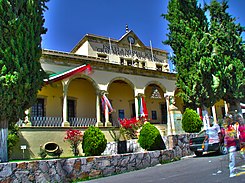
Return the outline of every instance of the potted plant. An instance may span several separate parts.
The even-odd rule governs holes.
[[[123,119],[119,119],[120,125],[120,127],[118,128],[112,128],[109,132],[111,136],[117,144],[117,148],[118,154],[126,153],[127,151],[127,140],[132,139],[137,139],[138,137],[139,130],[143,124],[144,123],[140,120],[135,119],[137,118],[133,118],[129,119],[125,118]]]
[[[122,129],[122,130],[125,135],[127,139],[137,139],[138,137],[138,130],[142,127],[143,123],[141,120],[137,120],[134,116],[134,118],[126,119],[128,118],[123,119],[119,119]]]
[[[109,131],[110,134],[113,139],[117,144],[117,152],[118,154],[122,154],[127,152],[127,143],[124,132],[124,129],[121,127],[118,128],[114,127],[113,129],[112,127]],[[123,136],[123,141],[122,139]]]
[[[81,143],[83,139],[83,135],[81,131],[79,130],[69,129],[71,130],[67,130],[66,133],[66,135],[64,139],[64,141],[68,141],[70,144],[70,146],[74,155],[74,156],[78,156],[79,154],[79,152],[78,147],[80,143]]]

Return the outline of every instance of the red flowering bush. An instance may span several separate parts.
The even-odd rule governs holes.
[[[83,139],[83,135],[81,131],[72,129],[70,129],[66,131],[66,136],[64,137],[64,141],[68,141],[70,144],[70,146],[73,152],[74,156],[77,156],[79,154],[78,147],[80,143],[81,143]]]
[[[137,138],[137,134],[139,129],[143,124],[144,123],[140,120],[138,120],[134,117],[135,118],[128,119],[124,118],[126,119],[119,119],[119,123],[120,122],[123,133],[125,134],[128,139],[133,139]]]

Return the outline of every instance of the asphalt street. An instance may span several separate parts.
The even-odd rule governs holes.
[[[241,183],[245,182],[245,168],[242,168],[242,170],[236,170],[243,173],[238,176],[230,178],[229,176],[228,161],[228,155],[217,156],[216,154],[210,154],[204,155],[201,157],[189,156],[191,157],[185,157],[178,161],[166,164],[156,166],[140,170],[125,173],[117,175],[113,175],[108,177],[103,177],[88,181],[82,181],[83,183],[87,182],[88,183]],[[239,155],[239,151],[236,159],[236,167],[240,168],[245,165],[245,161]]]

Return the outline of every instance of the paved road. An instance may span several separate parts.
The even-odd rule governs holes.
[[[82,182],[83,183],[87,182],[88,183],[241,183],[245,182],[245,175],[241,175],[236,177],[229,178],[228,161],[228,155],[221,156],[217,156],[213,154],[209,154],[202,157],[198,157],[192,156],[183,158],[182,160],[171,163],[148,168],[141,170],[115,175]],[[238,157],[237,158],[237,166],[245,165],[245,161]]]

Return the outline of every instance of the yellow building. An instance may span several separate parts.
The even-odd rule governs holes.
[[[38,102],[30,109],[30,120],[33,126],[86,126],[90,125],[103,126],[118,126],[118,119],[129,118],[135,117],[139,119],[142,115],[138,112],[141,108],[138,100],[144,99],[148,113],[147,120],[152,123],[158,125],[164,132],[175,133],[176,127],[181,131],[180,124],[181,112],[176,106],[181,107],[181,104],[175,99],[175,107],[170,100],[174,100],[176,76],[174,73],[170,73],[166,51],[146,46],[141,41],[133,31],[128,31],[118,40],[100,36],[88,34],[84,36],[72,50],[70,53],[50,50],[44,50],[40,61],[43,68],[47,73],[54,77],[60,77],[49,81],[47,83],[38,94]],[[102,103],[103,96],[108,99],[114,111],[111,111],[107,106],[103,106]],[[79,68],[91,67],[92,72],[80,71]]]
[[[84,36],[72,50],[70,53],[50,50],[44,50],[40,61],[43,68],[47,73],[51,74],[50,79],[38,94],[38,102],[30,109],[30,120],[33,126],[87,126],[91,125],[102,126],[119,126],[119,119],[136,117],[138,119],[144,114],[139,101],[144,101],[148,113],[147,120],[161,129],[164,135],[175,134],[182,133],[181,120],[182,105],[181,100],[176,97],[176,74],[170,73],[166,51],[146,46],[141,41],[134,32],[126,29],[126,33],[118,40],[106,37],[88,34]],[[223,117],[224,109],[223,101],[217,105],[215,110],[208,110],[211,115],[214,111],[217,116]],[[90,72],[85,71],[88,67],[93,71]],[[109,105],[103,105],[109,103]]]
[[[44,50],[40,60],[42,67],[50,76],[45,85],[38,93],[37,98],[37,102],[31,109],[27,111],[27,116],[24,122],[31,122],[21,127],[20,137],[20,143],[16,146],[12,159],[20,159],[23,157],[35,158],[39,156],[41,146],[48,142],[56,142],[64,151],[62,156],[70,156],[72,153],[69,147],[69,143],[64,142],[65,131],[72,127],[83,131],[87,128],[81,128],[92,125],[99,126],[106,136],[108,142],[114,141],[108,132],[111,126],[119,126],[119,119],[130,118],[134,117],[138,119],[145,116],[148,121],[156,126],[164,136],[184,133],[182,129],[181,119],[183,110],[181,100],[175,95],[179,92],[176,87],[176,74],[169,71],[169,66],[167,58],[167,52],[162,50],[145,46],[133,31],[128,31],[118,40],[110,38],[87,34],[77,44],[70,53],[50,50]],[[225,111],[224,102],[220,101],[213,108],[209,109],[209,115],[214,114],[216,120],[224,115]],[[18,147],[26,147],[25,153]]]

